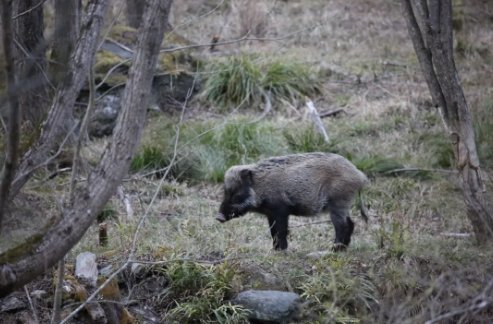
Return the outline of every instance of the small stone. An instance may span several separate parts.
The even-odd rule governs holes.
[[[35,299],[40,300],[44,299],[47,295],[47,292],[44,290],[35,290],[31,292],[31,297]]]
[[[76,277],[81,279],[93,287],[96,287],[97,282],[98,272],[96,260],[96,255],[90,252],[83,252],[76,257],[76,266],[75,271]]]
[[[20,299],[16,297],[12,297],[4,299],[0,303],[0,313],[3,312],[13,312],[21,310],[27,308],[27,306],[25,302],[24,302]]]

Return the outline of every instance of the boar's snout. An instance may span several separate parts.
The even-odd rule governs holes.
[[[216,216],[216,220],[217,220],[222,223],[226,222],[227,220],[224,214],[222,213],[218,213]]]

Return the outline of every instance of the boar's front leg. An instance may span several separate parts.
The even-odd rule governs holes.
[[[330,208],[331,218],[332,222],[335,229],[335,238],[334,245],[333,249],[336,251],[343,250],[349,245],[354,228],[354,224],[349,215],[349,208],[343,207],[337,208]]]
[[[273,248],[276,250],[283,250],[287,249],[288,245],[287,241],[288,231],[288,219],[289,215],[284,213],[278,213],[275,215],[267,215],[271,234],[273,241]]]

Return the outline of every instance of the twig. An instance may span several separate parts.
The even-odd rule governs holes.
[[[60,322],[61,316],[61,310],[63,285],[65,268],[65,259],[63,258],[58,262],[57,275],[57,280],[55,288],[54,300],[53,311],[51,322],[51,324],[56,324]]]
[[[160,50],[160,53],[169,53],[189,49],[205,47],[209,47],[212,45],[218,46],[223,45],[227,45],[245,41],[279,41],[284,40],[312,29],[319,27],[319,25],[315,25],[310,27],[303,29],[278,37],[270,37],[272,38],[267,37],[263,38],[255,37],[249,37],[248,34],[240,38],[228,41],[222,41],[214,43],[210,42],[205,44],[195,44],[176,47],[169,48]]]
[[[134,212],[129,199],[127,195],[124,193],[122,185],[117,188],[117,194],[119,198],[125,206],[126,212],[126,221],[128,221],[131,219],[133,219],[134,213]]]
[[[254,123],[258,122],[267,116],[272,109],[272,106],[270,96],[270,90],[269,93],[264,93],[266,92],[262,91],[262,96],[263,96],[265,101],[265,105],[264,110],[261,115],[252,121],[252,123]]]
[[[32,7],[12,17],[14,20],[18,18],[23,15],[27,14],[32,11],[39,7],[40,6],[44,4],[47,0],[40,0],[40,2]]]
[[[79,125],[75,124],[72,128],[67,134],[60,145],[56,153],[41,163],[32,167],[16,177],[14,181],[14,183],[19,180],[33,172],[37,169],[47,165],[61,154],[64,147],[69,138],[70,138],[77,127]]]
[[[449,237],[466,238],[471,237],[471,234],[469,233],[442,233],[443,236]]]
[[[399,168],[397,169],[389,170],[384,172],[384,174],[402,173],[407,172],[429,172],[444,173],[449,174],[453,173],[457,173],[459,171],[454,170],[438,169],[415,168]]]
[[[34,323],[38,324],[39,323],[39,319],[33,303],[28,290],[27,286],[24,286],[24,290],[26,294],[27,299],[33,314],[34,319]]]
[[[322,118],[333,116],[334,116],[342,112],[346,113],[346,111],[342,108],[338,108],[325,112],[319,114],[319,117]]]
[[[86,133],[89,121],[89,117],[95,107],[95,98],[94,71],[93,66],[94,65],[90,64],[88,79],[89,87],[89,100],[88,105],[81,124],[74,154],[73,155],[72,167],[72,171],[69,189],[70,194],[69,203],[71,205],[73,204],[75,197],[75,191],[76,179],[80,169],[81,161],[80,150],[81,152],[82,143]]]
[[[464,313],[477,311],[485,308],[492,304],[493,300],[489,296],[489,291],[493,286],[493,279],[491,279],[483,290],[479,295],[474,298],[470,300],[470,306],[459,309],[443,314],[425,322],[425,324],[431,324],[440,322],[444,320]]]

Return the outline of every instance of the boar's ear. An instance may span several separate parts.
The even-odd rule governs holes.
[[[248,183],[246,184],[251,184],[253,181],[253,173],[251,169],[244,169],[240,171],[240,176],[243,182]]]

